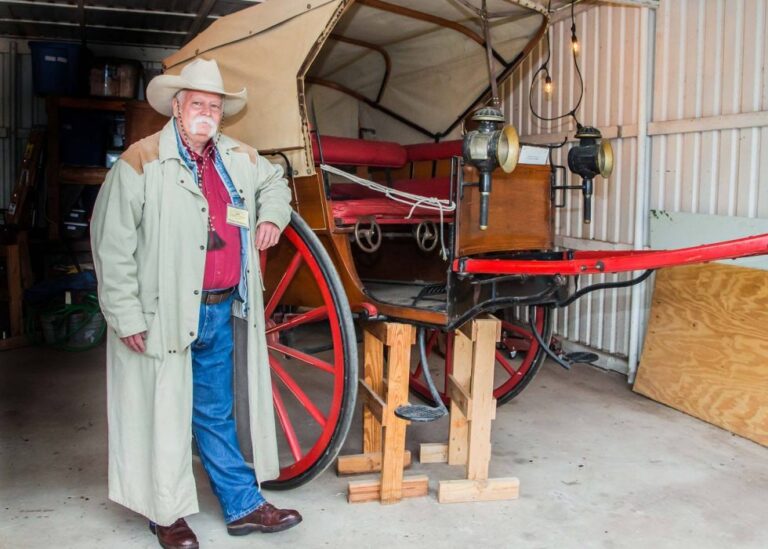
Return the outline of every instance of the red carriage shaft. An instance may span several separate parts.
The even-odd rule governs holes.
[[[768,254],[768,233],[739,239],[674,250],[622,251],[573,251],[563,252],[571,258],[554,260],[480,259],[465,258],[455,260],[452,267],[455,272],[478,274],[570,275],[612,273],[653,269],[681,265]]]

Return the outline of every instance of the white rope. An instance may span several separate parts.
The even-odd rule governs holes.
[[[373,181],[362,178],[326,164],[321,164],[321,170],[341,177],[374,191],[379,192],[395,202],[412,206],[406,219],[411,219],[416,209],[421,208],[439,212],[440,220],[440,236],[441,256],[445,261],[448,257],[444,241],[444,212],[453,212],[457,209],[455,202],[446,199],[442,199],[410,193],[392,188]]]

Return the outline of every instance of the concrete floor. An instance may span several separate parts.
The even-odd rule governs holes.
[[[279,534],[231,538],[226,534],[217,505],[201,467],[196,466],[201,513],[188,519],[204,547],[393,547],[658,548],[768,548],[768,449],[631,393],[622,376],[579,365],[569,373],[549,364],[519,398],[501,408],[494,426],[492,476],[518,476],[521,482],[521,498],[510,502],[440,505],[434,499],[437,479],[460,478],[460,470],[444,465],[414,466],[412,471],[430,474],[431,495],[388,507],[373,503],[350,506],[345,500],[345,481],[329,471],[310,484],[293,491],[266,493],[276,505],[299,508],[305,520],[298,528]],[[76,355],[32,348],[0,354],[0,546],[4,549],[53,547],[92,548],[157,548],[143,518],[107,500],[104,347]],[[444,440],[448,431],[446,420],[410,429],[407,445],[416,452],[419,442]],[[358,419],[346,444],[346,453],[356,453],[360,440]]]

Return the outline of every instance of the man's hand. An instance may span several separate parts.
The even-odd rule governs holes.
[[[277,226],[270,222],[264,222],[259,224],[256,230],[255,241],[254,243],[256,250],[261,251],[265,250],[277,244],[281,231]]]
[[[146,339],[147,333],[145,330],[144,332],[121,338],[121,341],[129,348],[133,351],[140,354],[145,352],[146,349],[144,341]]]

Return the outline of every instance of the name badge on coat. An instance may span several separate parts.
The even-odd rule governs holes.
[[[227,213],[226,220],[227,224],[245,228],[249,228],[249,223],[248,210],[244,208],[240,208],[228,203],[227,208]]]

